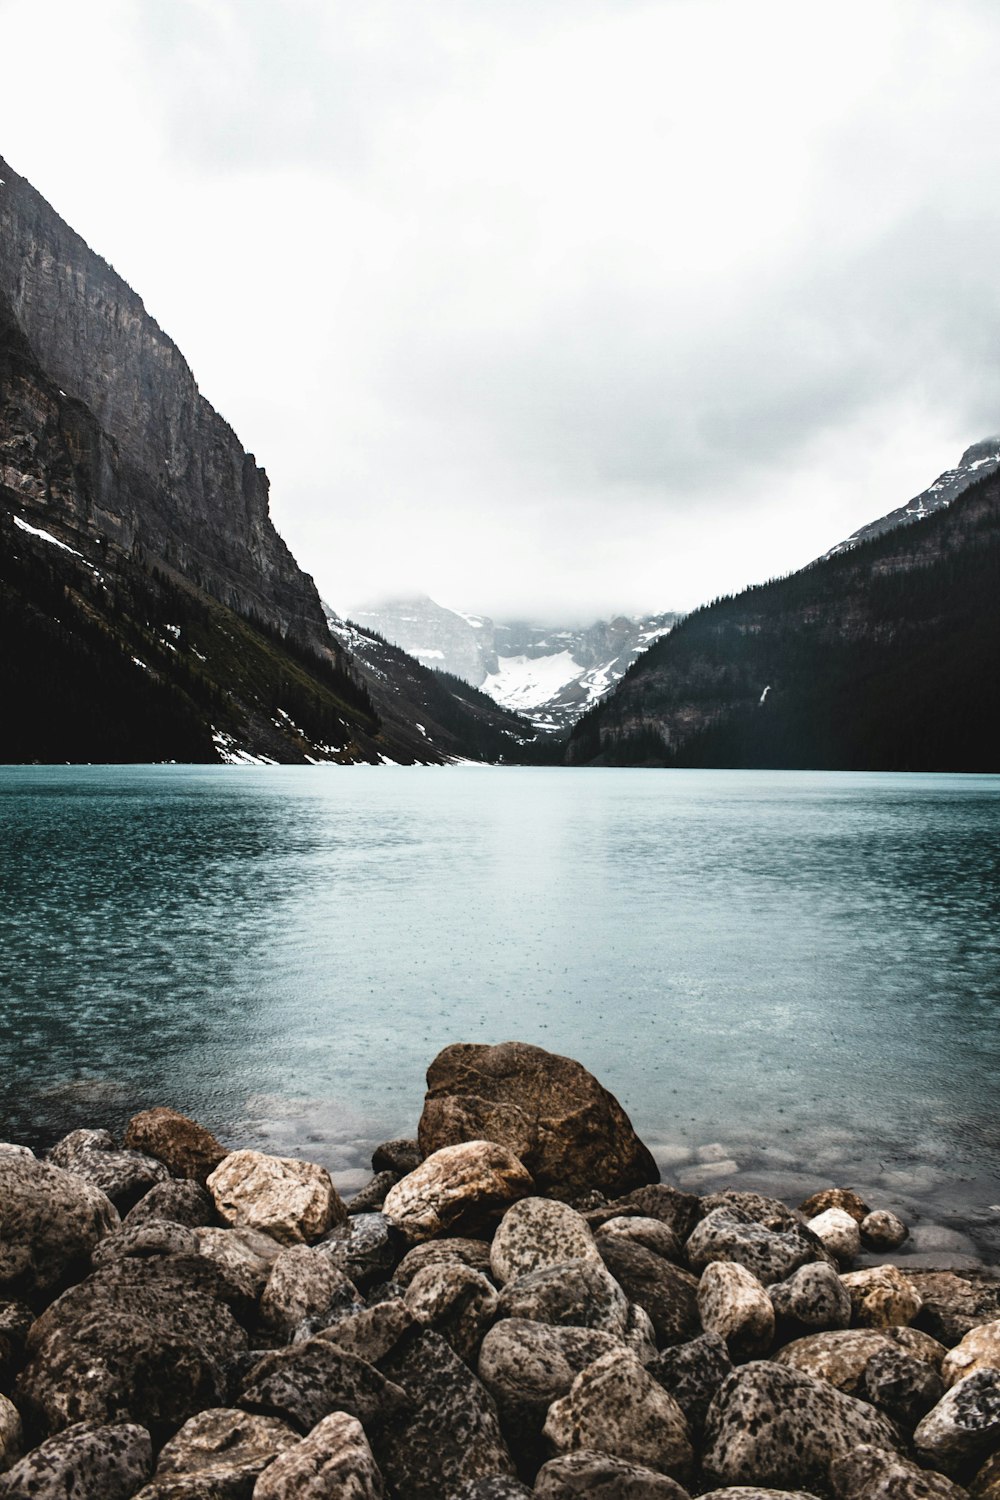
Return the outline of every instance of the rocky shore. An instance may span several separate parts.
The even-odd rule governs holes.
[[[795,1207],[757,1193],[723,1189],[701,1196],[667,1184],[618,1103],[580,1064],[524,1044],[450,1046],[432,1062],[417,1139],[386,1142],[374,1152],[372,1180],[346,1205],[323,1166],[224,1146],[197,1123],[165,1107],[134,1116],[119,1146],[105,1130],[74,1130],[41,1159],[25,1146],[0,1145],[0,1500],[513,1500],[530,1496],[637,1500],[808,1495],[846,1500],[1000,1500],[1000,1278],[906,1266],[907,1227],[891,1212],[844,1187],[820,1191]],[[863,1249],[880,1252],[883,1263],[852,1270]]]

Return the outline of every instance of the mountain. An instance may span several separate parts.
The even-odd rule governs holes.
[[[524,715],[542,733],[564,732],[590,705],[606,693],[642,651],[671,628],[678,616],[670,613],[634,618],[621,616],[584,627],[544,627],[521,621],[496,622],[484,615],[467,615],[442,607],[423,594],[352,610],[353,623],[394,643],[426,665],[464,679],[505,708]]]
[[[963,771],[1000,771],[1000,609],[1000,472],[984,462],[945,504],[919,521],[881,530],[797,572],[698,609],[636,661],[616,689],[576,724],[565,755],[569,764],[641,764],[687,766]]]
[[[388,679],[375,679],[330,632],[315,585],[295,561],[270,521],[267,476],[200,392],[188,364],[133,291],[7,163],[0,159],[0,686],[6,711],[0,754],[2,761],[241,760],[439,761],[457,756],[482,758],[482,711],[448,697],[442,725],[423,707],[419,728]]]
[[[962,455],[958,465],[942,474],[926,489],[906,504],[867,524],[824,555],[830,557],[900,526],[918,522],[946,507],[976,481],[1000,470],[1000,436],[993,436],[980,441],[968,448]]]

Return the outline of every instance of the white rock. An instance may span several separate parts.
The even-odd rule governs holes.
[[[23,1446],[23,1434],[21,1420],[18,1410],[7,1396],[0,1394],[0,1473],[6,1472],[21,1455]]]
[[[346,1210],[325,1167],[300,1160],[275,1157],[257,1151],[242,1150],[227,1155],[206,1181],[221,1217],[230,1225],[252,1227],[287,1245],[318,1239],[335,1224],[346,1219]]]
[[[704,1329],[725,1339],[731,1354],[737,1357],[755,1358],[766,1354],[773,1340],[775,1321],[773,1304],[763,1285],[753,1273],[740,1264],[719,1261],[708,1264],[701,1277],[697,1295],[698,1309]]]
[[[985,1367],[1000,1368],[1000,1320],[994,1320],[971,1329],[956,1346],[949,1350],[942,1363],[941,1374],[945,1387],[950,1388],[977,1369]]]
[[[501,1284],[536,1270],[577,1260],[589,1260],[602,1264],[591,1230],[583,1216],[561,1201],[529,1196],[510,1207],[503,1216],[492,1243],[490,1261],[492,1273]]]
[[[861,1237],[858,1224],[854,1217],[844,1209],[834,1207],[826,1210],[808,1221],[808,1227],[841,1263],[850,1263],[861,1251]]]

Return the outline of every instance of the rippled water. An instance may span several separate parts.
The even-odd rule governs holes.
[[[1000,779],[987,777],[529,769],[153,767],[0,769],[0,1134],[43,1145],[78,1123],[119,1125],[137,1108],[165,1101],[202,1119],[227,1140],[325,1160],[345,1190],[359,1184],[372,1141],[415,1129],[427,1062],[448,1041],[521,1038],[579,1058],[618,1095],[672,1179],[705,1188],[718,1177],[793,1195],[820,1182],[849,1182],[925,1223],[916,1250],[962,1252],[971,1246],[925,1225],[961,1222],[984,1251],[1000,1239],[1000,919]]]

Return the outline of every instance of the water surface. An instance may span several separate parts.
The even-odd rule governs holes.
[[[713,1174],[790,1196],[820,1182],[848,1182],[915,1217],[968,1227],[981,1251],[1000,1243],[1000,1083],[1000,777],[807,773],[448,768],[75,768],[0,769],[0,1135],[44,1145],[78,1123],[120,1126],[135,1109],[165,1101],[201,1119],[227,1140],[321,1159],[345,1189],[358,1185],[372,1142],[416,1127],[427,1062],[449,1041],[521,1038],[579,1058],[620,1098],[672,1179],[707,1189]],[[967,1243],[927,1229],[923,1248],[968,1252]]]

